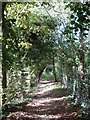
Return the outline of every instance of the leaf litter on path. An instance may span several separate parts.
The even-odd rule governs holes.
[[[68,93],[66,89],[61,89],[61,91],[60,91],[58,83],[50,81],[47,81],[43,80],[45,81],[40,81],[37,86],[37,89],[35,93],[35,97],[33,101],[28,103],[29,104],[22,105],[22,109],[18,109],[17,111],[13,112],[11,111],[7,117],[2,119],[5,120],[80,120],[78,119],[77,118],[77,111],[74,110],[70,111],[68,103],[66,100],[66,99],[63,98],[64,94],[69,95],[71,93]],[[64,93],[63,95],[62,93],[63,91]]]

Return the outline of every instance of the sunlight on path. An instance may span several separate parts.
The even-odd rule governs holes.
[[[74,119],[77,115],[76,111],[71,113],[68,108],[68,104],[64,98],[64,97],[60,95],[63,94],[59,92],[58,94],[57,90],[55,93],[55,90],[59,89],[59,87],[58,83],[56,83],[48,81],[44,80],[46,81],[40,81],[40,82],[37,87],[37,90],[35,94],[35,99],[31,102],[25,105],[21,111],[15,112],[12,113],[8,115],[8,119],[6,120],[74,120]],[[12,119],[9,119],[10,118]],[[73,119],[70,119],[71,118]]]
[[[52,82],[48,81],[42,81],[38,84],[36,96],[38,97],[39,95],[43,95],[44,93],[57,88],[56,84]]]

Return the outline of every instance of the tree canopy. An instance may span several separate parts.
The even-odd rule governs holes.
[[[71,88],[74,103],[84,107],[88,112],[90,100],[90,76],[89,78],[90,72],[90,42],[88,39],[88,33],[90,29],[90,2],[68,2],[56,0],[51,1],[47,0],[47,1],[42,0],[38,1],[34,0],[30,2],[2,2],[2,31],[3,33],[2,40],[2,86],[3,92],[2,96],[3,104],[3,112],[7,109],[8,104],[18,101],[18,100],[23,101],[27,98],[26,94],[29,94],[35,85],[43,78],[47,79],[46,75],[52,77],[48,79],[52,79],[56,82],[60,82],[60,85],[66,89]]]

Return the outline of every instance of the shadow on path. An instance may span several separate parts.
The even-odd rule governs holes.
[[[62,89],[55,87],[58,83],[56,83],[48,81],[40,81],[40,82],[37,87],[37,90],[35,94],[35,99],[31,102],[27,104],[22,105],[17,111],[13,112],[11,111],[7,117],[7,118],[4,119],[9,120],[76,120],[77,118],[77,112],[75,111],[71,111],[69,110],[69,106],[66,100],[62,98],[64,97],[62,96],[68,96],[70,93],[70,91],[65,90],[67,89]]]

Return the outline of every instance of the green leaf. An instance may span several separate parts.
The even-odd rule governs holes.
[[[73,15],[70,16],[71,20],[72,19],[76,17]]]
[[[73,21],[72,19],[71,24],[74,25],[75,23],[74,19]]]

